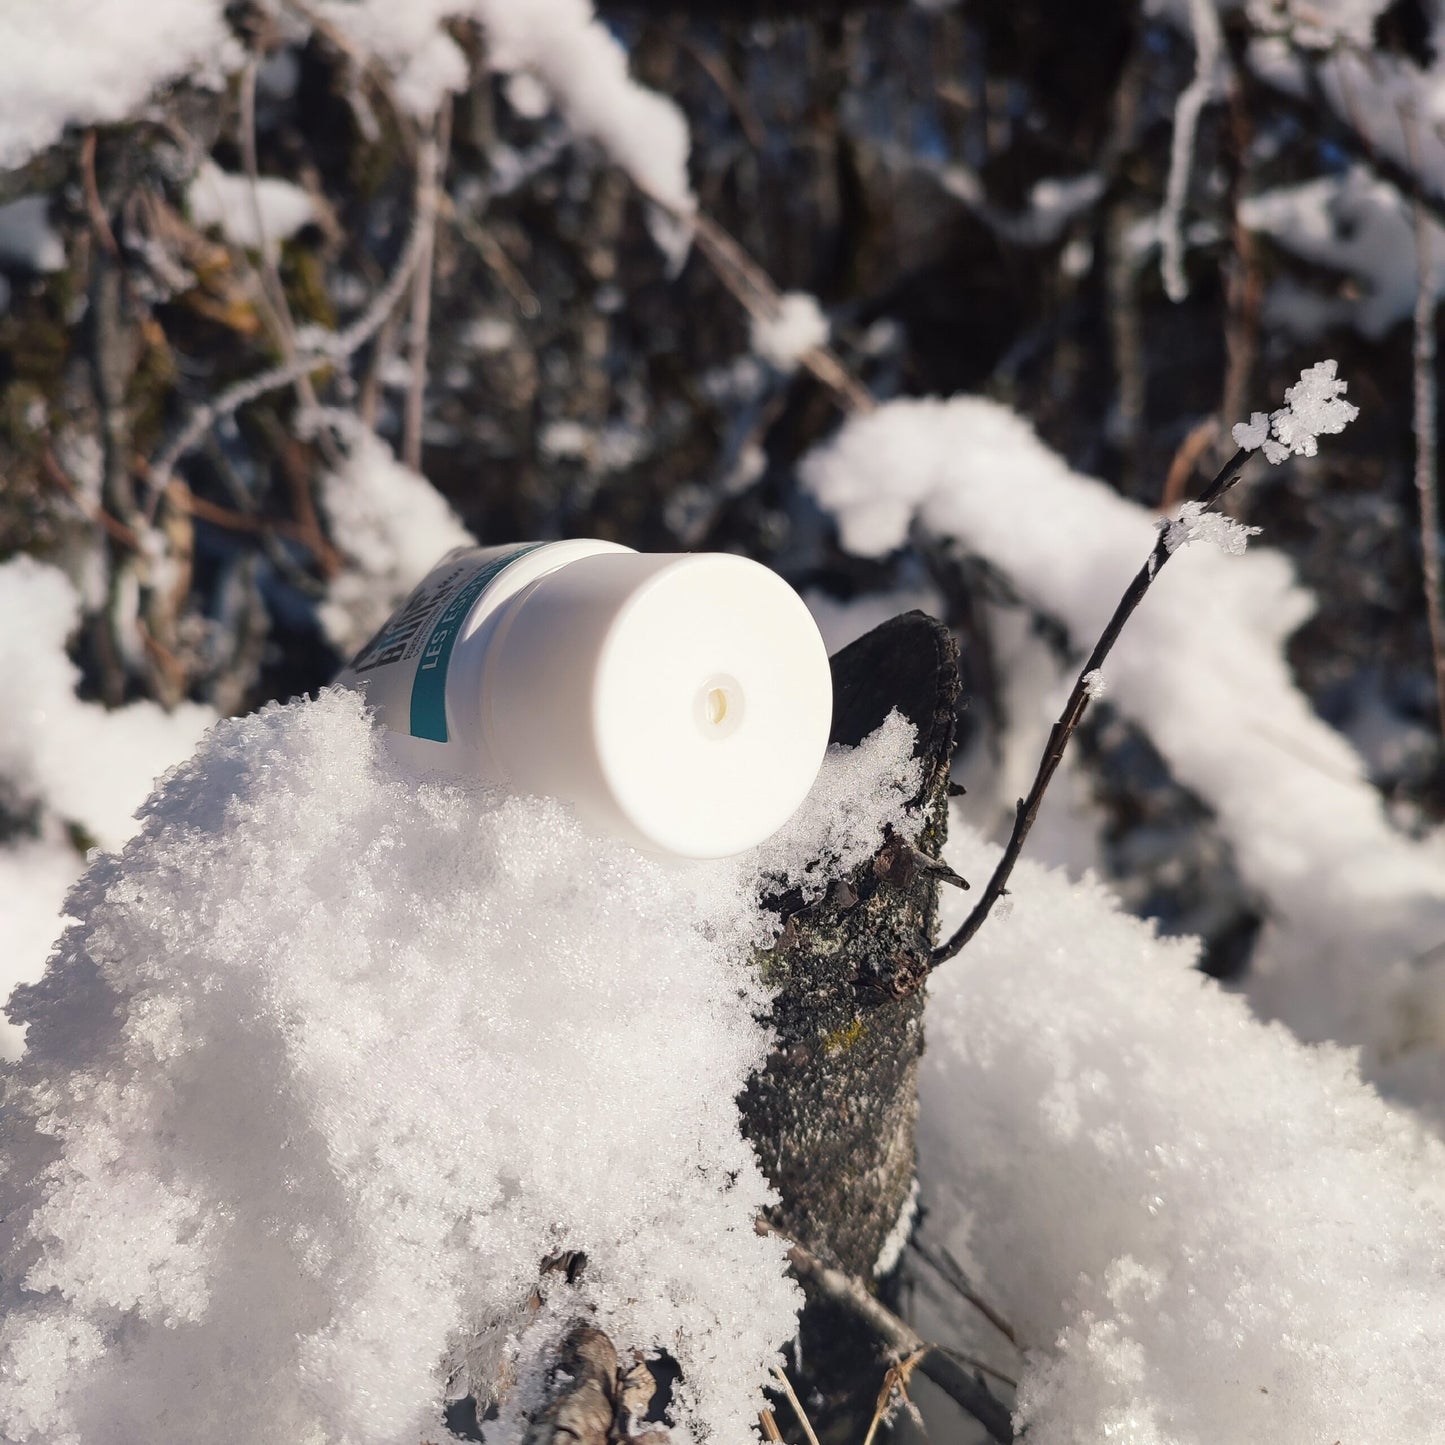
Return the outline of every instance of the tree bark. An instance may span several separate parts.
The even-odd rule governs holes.
[[[773,1006],[775,1051],[740,1099],[745,1130],[780,1198],[772,1223],[821,1258],[866,1281],[891,1272],[894,1261],[879,1258],[897,1229],[906,1234],[913,1205],[918,1069],[923,1047],[924,990],[936,926],[938,873],[930,870],[946,836],[948,784],[958,683],[956,646],[938,621],[916,612],[892,619],[835,656],[833,742],[854,745],[870,734],[895,707],[917,727],[915,754],[924,762],[916,831],[910,838],[893,838],[816,906],[788,910],[783,936],[765,962],[779,988]],[[833,1304],[812,1296],[801,1320],[802,1385],[821,1439],[860,1440],[881,1382],[879,1341]]]

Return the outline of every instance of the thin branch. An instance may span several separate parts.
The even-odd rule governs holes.
[[[791,1405],[795,1415],[807,1438],[809,1445],[819,1445],[818,1438],[803,1406],[785,1372],[780,1367],[774,1367],[771,1373]]]
[[[943,1245],[935,1252],[919,1233],[910,1242],[910,1247],[957,1293],[980,1313],[1015,1349],[1021,1349],[1017,1335],[1010,1323],[972,1288],[964,1271],[952,1254]]]
[[[1262,313],[1266,290],[1260,237],[1241,220],[1241,198],[1256,189],[1254,171],[1255,129],[1252,82],[1246,56],[1246,42],[1240,29],[1232,27],[1227,32],[1231,61],[1228,94],[1228,175],[1226,205],[1230,219],[1231,257],[1224,269],[1225,297],[1224,333],[1226,366],[1218,414],[1221,427],[1244,413],[1258,359]]]
[[[889,1367],[876,1402],[875,1407],[863,1445],[873,1445],[878,1428],[889,1414],[896,1394],[911,1407],[912,1403],[907,1390],[907,1382],[914,1370],[926,1356],[926,1351],[920,1350],[914,1352],[896,1364]]]
[[[787,1258],[795,1273],[826,1299],[849,1312],[899,1358],[906,1358],[921,1351],[925,1352],[918,1368],[979,1423],[999,1445],[1010,1445],[1014,1438],[1009,1409],[994,1396],[982,1379],[941,1347],[927,1342],[879,1300],[857,1278],[826,1264],[797,1242],[788,1240]],[[759,1233],[771,1233],[788,1239],[761,1218],[754,1223]]]
[[[92,127],[82,139],[79,156],[83,188],[88,216],[93,229],[109,253],[114,256],[119,254],[119,247],[109,222],[99,193],[95,164],[97,133]]]
[[[332,363],[349,359],[379,328],[396,305],[416,269],[436,217],[439,163],[435,137],[423,138],[418,149],[416,212],[403,252],[389,280],[358,319],[338,333],[306,338],[295,359],[232,385],[217,398],[196,408],[172,441],[163,448],[149,467],[149,496],[146,509],[147,520],[151,520],[178,462],[189,453],[215,424],[256,399]]]
[[[142,550],[141,540],[134,530],[107,512],[102,505],[86,497],[61,466],[52,449],[47,445],[41,456],[43,469],[54,484],[60,488],[89,522],[99,526],[118,544],[137,552]]]
[[[750,315],[763,322],[775,321],[781,306],[781,293],[768,275],[723,227],[706,215],[697,212],[685,218],[692,223],[699,251],[709,261],[718,277]],[[875,403],[871,395],[830,347],[822,345],[808,349],[799,359],[800,363],[835,394],[849,411],[864,414],[873,410]]]
[[[1211,415],[1197,423],[1187,434],[1176,451],[1169,468],[1159,503],[1159,511],[1167,513],[1172,511],[1185,497],[1191,478],[1204,455],[1215,443],[1219,435],[1219,419]]]
[[[408,343],[410,374],[403,419],[402,462],[414,471],[420,471],[425,394],[427,379],[427,359],[436,235],[435,212],[425,229],[422,249],[413,274]],[[444,173],[450,137],[450,98],[443,100],[431,129],[436,152],[438,177]]]
[[[540,303],[528,282],[501,244],[472,217],[459,207],[450,195],[443,195],[440,201],[441,215],[452,222],[507,291],[523,317],[534,320],[541,312]]]
[[[1422,572],[1437,699],[1438,726],[1445,734],[1445,621],[1441,609],[1441,586],[1436,400],[1436,299],[1430,229],[1431,223],[1421,199],[1421,185],[1417,181],[1412,198],[1418,277],[1414,321],[1413,358],[1414,363],[1413,426],[1415,441],[1415,484],[1419,500]],[[1402,109],[1401,118],[1413,171],[1419,172],[1418,120],[1412,110]]]
[[[1178,98],[1175,113],[1170,162],[1163,205],[1160,214],[1161,270],[1165,292],[1176,303],[1183,301],[1189,292],[1184,270],[1183,214],[1188,195],[1199,117],[1213,90],[1214,74],[1222,52],[1222,30],[1215,0],[1188,0],[1188,10],[1196,55],[1195,75]]]
[[[1161,529],[1150,554],[1126,590],[1094,648],[1082,668],[1059,718],[1054,723],[1029,795],[1018,801],[1012,834],[978,902],[956,933],[932,953],[933,967],[955,957],[977,933],[1000,898],[1007,892],[1007,884],[1040,808],[1045,793],[1061,761],[1068,743],[1078,726],[1091,698],[1089,675],[1099,671],[1117,641],[1121,631],[1172,554],[1169,549],[1167,529]],[[1240,447],[1226,463],[1199,499],[1204,510],[1211,510],[1237,479],[1251,452]]]

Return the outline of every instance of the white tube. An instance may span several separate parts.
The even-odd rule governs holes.
[[[826,746],[831,717],[831,682],[825,648],[807,609],[792,589],[766,567],[726,553],[643,555],[602,541],[576,541],[449,553],[336,680],[361,689],[410,762],[426,770],[461,774],[567,800],[586,821],[650,850],[690,857],[728,856],[764,840],[790,817],[812,786]]]

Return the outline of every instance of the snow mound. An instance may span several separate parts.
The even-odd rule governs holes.
[[[417,779],[394,761],[355,694],[337,691],[218,726],[146,806],[142,835],[95,865],[69,902],[76,919],[44,980],[17,995],[31,1048],[7,1079],[0,1346],[0,1436],[18,1442],[184,1445],[222,1436],[238,1445],[386,1445],[445,1437],[443,1397],[493,1385],[504,1371],[521,1382],[488,1439],[516,1440],[538,1361],[569,1318],[588,1317],[626,1351],[668,1349],[684,1371],[674,1407],[685,1437],[744,1441],[756,1418],[759,1382],[794,1328],[797,1302],[780,1243],[751,1227],[770,1193],[739,1127],[735,1096],[766,1053],[765,994],[750,959],[776,928],[757,900],[764,878],[827,886],[807,864],[825,854],[841,869],[876,847],[915,782],[911,729],[895,719],[859,749],[830,753],[813,796],[785,831],[745,858],[669,866],[582,831],[561,804]],[[574,1285],[540,1273],[544,1257],[584,1250],[588,1263]]]
[[[1322,1441],[1443,1441],[1445,1427],[1445,1147],[1362,1085],[1352,1054],[1334,1047],[1304,1046],[1195,971],[1192,943],[1156,939],[1150,927],[1122,913],[1104,888],[1023,862],[1011,879],[1012,914],[990,920],[963,953],[933,976],[921,1081],[923,1198],[931,1236],[954,1253],[1029,1350],[1015,1417],[1033,1445],[1113,1440],[1131,1445],[1316,1445]],[[986,876],[998,855],[957,818],[948,860],[965,875]],[[956,926],[968,904],[948,897],[943,927]]]

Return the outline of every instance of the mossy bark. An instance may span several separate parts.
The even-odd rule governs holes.
[[[773,1009],[776,1049],[741,1098],[744,1126],[780,1199],[773,1223],[819,1256],[866,1282],[876,1280],[880,1256],[896,1230],[906,1230],[914,1188],[918,1069],[923,1047],[924,991],[936,926],[938,877],[926,860],[937,859],[946,834],[948,783],[958,682],[955,644],[944,626],[919,612],[888,621],[833,658],[835,694],[833,741],[856,745],[896,707],[915,725],[923,775],[913,837],[893,838],[818,904],[789,912],[782,938],[764,963],[779,985]],[[814,1425],[824,1439],[860,1439],[883,1376],[877,1342],[821,1300],[810,1300],[800,1327],[804,1394],[815,1403]]]

